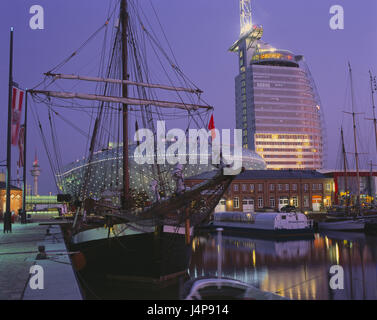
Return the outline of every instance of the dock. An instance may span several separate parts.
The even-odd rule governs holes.
[[[40,225],[39,223],[21,224],[12,224],[12,233],[3,233],[2,224],[0,231],[0,300],[83,300],[78,280],[72,266],[63,237],[60,226],[56,225]],[[35,276],[37,272],[31,273],[32,266],[40,266],[39,269],[44,271],[40,274],[43,278],[43,288],[32,288],[31,279]],[[46,259],[37,259],[37,256],[41,257],[40,249],[44,247],[46,254]]]

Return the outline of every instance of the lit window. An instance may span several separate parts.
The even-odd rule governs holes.
[[[250,184],[250,191],[253,192],[254,192],[254,184]]]
[[[239,198],[237,197],[236,196],[233,200],[233,207],[235,208],[239,208]]]

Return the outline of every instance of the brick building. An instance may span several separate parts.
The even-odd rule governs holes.
[[[215,210],[218,211],[262,211],[267,208],[277,210],[286,205],[295,205],[301,212],[310,211],[318,211],[333,204],[334,196],[334,179],[325,175],[313,170],[250,170],[239,174],[234,180]],[[185,179],[186,186],[190,187],[207,179],[211,178],[214,172],[207,172],[200,175]]]

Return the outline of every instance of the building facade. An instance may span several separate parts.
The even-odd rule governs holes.
[[[263,27],[254,25],[249,31],[244,31],[237,42],[229,50],[238,54],[239,72],[235,80],[236,116],[236,127],[243,130],[243,147],[255,151],[265,159],[268,169],[319,169],[324,167],[324,125],[320,99],[308,67],[303,56],[296,55],[292,52],[275,48],[261,40],[263,32]]]
[[[327,170],[322,172],[334,180],[334,203],[337,205],[345,205],[346,201],[346,190],[351,205],[356,204],[356,198],[358,193],[357,188],[357,175],[356,171],[348,171],[346,176],[344,171],[337,171]],[[360,184],[359,188],[360,192],[360,199],[362,203],[371,203],[376,202],[377,192],[377,172],[373,172],[366,170],[359,170]],[[345,189],[347,184],[347,190]]]
[[[14,211],[17,216],[19,211],[20,210],[22,209],[22,190],[16,187],[12,186],[11,185],[10,196],[11,194],[10,205],[10,212]],[[1,181],[0,182],[0,218],[2,218],[4,213],[6,212],[6,186],[5,182]]]
[[[277,211],[286,205],[291,205],[297,207],[301,212],[310,211],[321,211],[333,204],[334,200],[334,179],[316,171],[308,170],[259,170],[257,171],[246,171],[237,176],[234,180],[217,207],[215,211],[263,211],[267,209],[271,209]],[[210,173],[203,174],[185,179],[185,184],[190,187],[209,178]]]

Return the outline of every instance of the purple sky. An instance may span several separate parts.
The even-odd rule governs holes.
[[[346,140],[350,142],[352,137],[350,117],[342,115],[342,111],[350,107],[347,60],[353,64],[357,110],[366,114],[359,117],[361,152],[371,152],[361,160],[365,167],[370,158],[377,164],[371,123],[363,119],[371,115],[371,101],[369,89],[369,69],[377,73],[377,45],[376,0],[333,0],[253,0],[254,23],[263,24],[265,32],[263,39],[276,47],[286,49],[305,56],[317,85],[322,101],[327,127],[329,168],[337,167],[340,125],[346,126]],[[0,22],[0,39],[2,46],[0,53],[0,96],[2,103],[2,114],[0,126],[1,160],[6,158],[6,125],[8,90],[9,27],[15,26],[15,52],[14,79],[23,87],[32,87],[41,80],[41,75],[66,57],[105,21],[108,1],[98,0],[38,0],[34,1],[20,0],[3,0],[0,4],[2,15]],[[226,50],[239,36],[239,9],[238,0],[152,0],[167,36],[182,69],[205,93],[203,98],[215,107],[215,123],[217,128],[235,128],[234,78],[237,73],[237,58]],[[42,171],[40,186],[40,193],[55,192],[52,176],[44,150],[31,114],[29,125],[28,164],[32,163],[34,152],[38,150]],[[29,8],[36,3],[44,7],[45,13],[45,30],[30,30],[29,25]],[[332,31],[329,26],[330,7],[336,4],[343,5],[345,12],[345,30]],[[80,146],[73,143],[64,149],[66,161],[72,161],[84,153]],[[59,127],[64,141],[73,141],[74,135]],[[17,160],[17,151],[14,147],[12,159]],[[149,7],[149,0],[138,0]]]

